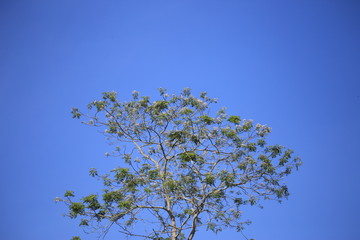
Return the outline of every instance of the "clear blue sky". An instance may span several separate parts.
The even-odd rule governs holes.
[[[54,198],[63,194],[66,189],[73,189],[85,194],[93,192],[100,184],[87,175],[90,167],[107,167],[120,165],[118,159],[105,158],[104,153],[111,149],[96,130],[82,125],[70,117],[71,106],[82,108],[89,102],[100,97],[101,91],[116,90],[122,100],[127,100],[134,89],[146,95],[155,96],[157,87],[165,87],[171,92],[178,92],[184,87],[191,87],[195,93],[206,90],[210,96],[219,98],[219,107],[226,106],[230,112],[273,127],[272,141],[291,147],[303,158],[304,166],[287,180],[291,194],[289,200],[280,205],[272,202],[264,202],[265,209],[251,209],[244,215],[254,223],[244,231],[247,236],[262,240],[317,240],[360,239],[359,223],[360,145],[360,2],[353,0],[274,0],[270,1],[246,0],[108,0],[104,1],[44,0],[1,0],[0,5],[0,121],[1,159],[0,238],[5,240],[46,239],[58,240],[69,239],[74,235],[84,236],[76,221],[62,217],[66,207],[53,203]],[[201,230],[196,239],[243,239],[239,233],[226,231],[216,236]],[[95,239],[95,235],[89,235],[82,239]]]

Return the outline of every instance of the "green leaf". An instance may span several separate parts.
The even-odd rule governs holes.
[[[129,201],[121,201],[118,205],[119,208],[122,209],[130,209],[131,207],[131,202]]]
[[[156,101],[154,104],[154,106],[157,111],[161,111],[167,108],[169,104],[170,103],[164,100],[161,101]]]
[[[258,139],[257,141],[257,145],[261,146],[259,147],[264,147],[266,143],[264,139],[260,138],[262,139]]]
[[[235,124],[239,124],[241,120],[240,117],[241,116],[235,116],[233,115],[229,117],[228,120],[230,122]]]
[[[210,125],[210,124],[214,123],[214,119],[206,115],[202,116],[201,115],[201,120],[206,124]]]
[[[72,108],[71,115],[72,113],[72,118],[78,118],[78,120],[81,116],[81,114],[78,109],[79,108],[74,108],[76,107]]]
[[[231,139],[236,139],[237,137],[236,131],[232,130],[234,129],[226,128],[222,128],[221,131],[225,136]]]
[[[79,202],[76,202],[72,203],[69,207],[70,211],[70,215],[72,218],[76,218],[78,214],[82,215],[84,214],[85,206],[85,205]]]
[[[191,89],[189,88],[184,88],[182,94],[185,96],[190,96],[191,92]]]
[[[117,168],[112,170],[111,171],[111,172],[115,172],[115,179],[118,181],[125,181],[123,180],[130,178],[128,177],[132,176],[129,172],[129,168]]]
[[[116,102],[117,93],[113,91],[111,92],[104,92],[103,95],[103,99],[106,100],[110,100],[112,102]]]
[[[180,158],[183,163],[189,162],[192,161],[200,163],[203,163],[204,161],[203,157],[200,156],[194,152],[182,152],[184,153],[180,153]]]
[[[97,199],[98,196],[94,194],[90,195],[89,195],[83,198],[82,197],[82,201],[88,205],[87,207],[92,210],[94,211],[95,210],[99,209],[101,206]]]
[[[244,202],[242,198],[235,198],[234,201],[234,203],[238,206],[243,204]]]
[[[103,199],[105,203],[109,203],[122,201],[124,198],[125,197],[124,194],[119,191],[110,191],[112,192],[107,192],[103,194]]]
[[[74,197],[75,195],[74,196],[74,191],[69,191],[69,190],[65,192],[64,197]]]
[[[165,181],[163,185],[172,192],[176,191],[179,187],[180,184],[176,181],[171,179],[166,181]]]
[[[252,120],[248,120],[246,121],[245,121],[242,127],[243,131],[246,131],[244,132],[251,130],[253,126]]]
[[[80,226],[89,226],[89,221],[86,219],[82,219],[79,225]]]
[[[171,142],[178,141],[180,143],[184,143],[185,141],[185,139],[186,133],[182,131],[173,131],[168,134],[169,141]]]
[[[215,176],[211,173],[206,173],[205,176],[205,183],[210,185],[214,185],[216,177],[215,179]]]
[[[98,176],[98,173],[96,168],[91,168],[89,171],[89,175],[93,177]]]

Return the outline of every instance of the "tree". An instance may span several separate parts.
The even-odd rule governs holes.
[[[252,120],[243,119],[239,116],[226,114],[224,107],[212,115],[209,106],[217,101],[203,92],[198,99],[192,95],[190,89],[185,88],[181,94],[169,96],[164,89],[159,89],[161,99],[153,102],[146,96],[140,98],[138,92],[134,91],[130,102],[119,102],[116,92],[104,92],[102,100],[92,101],[88,106],[89,114],[82,113],[75,107],[72,111],[73,117],[86,119],[85,123],[102,129],[106,138],[117,145],[114,151],[107,154],[121,157],[123,166],[115,168],[108,174],[99,175],[97,169],[90,169],[90,175],[102,179],[104,186],[102,194],[91,194],[76,201],[74,191],[66,191],[64,198],[56,198],[69,206],[69,218],[81,217],[80,225],[86,227],[102,225],[102,230],[105,235],[111,226],[117,225],[119,231],[125,235],[145,239],[168,240],[193,239],[198,229],[204,226],[215,233],[227,228],[234,228],[240,232],[248,222],[241,220],[243,205],[259,205],[260,200],[276,200],[280,202],[289,195],[288,189],[283,179],[302,164],[300,159],[293,156],[293,151],[277,144],[269,145],[265,138],[271,131],[271,127],[259,124],[254,125]],[[134,231],[133,227],[141,223],[141,230]]]

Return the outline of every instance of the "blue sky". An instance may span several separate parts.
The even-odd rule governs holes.
[[[210,96],[219,98],[218,107],[226,106],[229,112],[273,127],[272,141],[288,146],[303,158],[304,166],[287,180],[291,194],[289,200],[280,205],[272,202],[264,202],[265,209],[248,209],[244,215],[254,222],[244,232],[247,236],[262,240],[315,239],[319,240],[360,239],[358,228],[360,209],[359,205],[360,161],[358,152],[360,129],[360,2],[351,0],[338,1],[332,0],[275,0],[271,1],[245,0],[196,0],[72,1],[68,0],[40,1],[21,1],[1,0],[0,5],[0,86],[1,116],[0,121],[1,161],[0,238],[8,240],[33,239],[69,239],[74,235],[81,235],[85,239],[96,239],[96,235],[84,235],[75,221],[62,217],[65,207],[52,200],[70,188],[85,194],[94,192],[100,185],[87,175],[90,167],[104,168],[119,165],[119,160],[105,157],[104,153],[111,149],[96,130],[82,125],[71,118],[70,109],[74,106],[81,108],[105,91],[116,90],[122,100],[127,100],[135,89],[145,95],[156,96],[158,87],[165,87],[172,93],[178,93],[183,87],[191,87],[195,93],[207,91]],[[201,230],[196,239],[243,239],[241,234],[228,230],[216,236]]]

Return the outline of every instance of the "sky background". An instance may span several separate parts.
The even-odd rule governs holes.
[[[0,196],[0,238],[6,240],[44,239],[62,240],[78,234],[85,239],[96,239],[97,235],[85,235],[77,225],[78,221],[63,217],[66,207],[53,201],[55,197],[62,196],[65,190],[72,189],[83,195],[91,193],[101,184],[87,175],[90,167],[103,168],[120,165],[119,159],[105,157],[104,153],[112,149],[96,129],[85,126],[71,118],[70,110],[74,106],[84,109],[89,102],[100,97],[102,92],[116,90],[121,100],[129,100],[132,90],[138,90],[142,95],[156,96],[158,87],[168,88],[169,93],[178,93],[185,87],[191,87],[195,95],[205,90],[210,96],[219,98],[218,107],[227,106],[228,112],[271,126],[273,130],[271,141],[293,148],[305,164],[287,179],[291,195],[283,204],[264,202],[265,209],[248,209],[243,215],[254,222],[243,232],[250,238],[261,240],[317,240],[360,239],[359,223],[360,209],[359,205],[360,163],[359,155],[360,113],[360,2],[353,0],[274,0],[270,1],[250,0],[129,0],[82,1],[65,0],[42,1],[0,0],[0,149],[1,153]],[[216,235],[203,230],[198,232],[197,239],[244,239],[240,233],[228,230]],[[115,233],[110,233],[108,239],[115,239]]]

